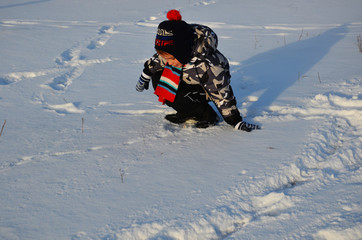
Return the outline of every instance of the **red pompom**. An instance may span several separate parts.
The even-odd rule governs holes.
[[[171,10],[167,13],[167,18],[171,21],[181,21],[182,19],[182,17],[179,11],[175,9]]]

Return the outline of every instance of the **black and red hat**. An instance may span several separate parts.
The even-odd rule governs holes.
[[[159,24],[155,41],[155,49],[163,51],[168,53],[174,56],[180,63],[185,64],[191,60],[192,56],[191,56],[194,37],[193,36],[193,31],[191,26],[182,20],[182,16],[178,10],[170,10],[167,14],[168,20],[164,21]]]

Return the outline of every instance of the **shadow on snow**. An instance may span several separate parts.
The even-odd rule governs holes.
[[[0,6],[0,9],[10,8],[15,7],[24,6],[28,5],[41,3],[49,1],[52,1],[50,0],[38,0],[36,1],[31,1],[22,3],[10,4],[11,5]]]
[[[305,40],[292,43],[255,56],[243,62],[241,67],[233,73],[233,82],[236,97],[242,97],[249,96],[256,92],[262,92],[257,101],[248,106],[248,111],[258,109],[260,110],[269,107],[275,99],[284,91],[298,80],[298,72],[300,77],[306,73],[324,57],[336,43],[343,39],[347,30],[347,25],[343,25],[339,27],[331,29],[315,37]],[[244,79],[242,80],[234,80],[236,79]]]

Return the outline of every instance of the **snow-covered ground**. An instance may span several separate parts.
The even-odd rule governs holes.
[[[0,0],[0,131],[0,239],[107,239],[111,240],[154,239],[362,239],[362,54],[358,48],[357,36],[362,34],[362,1],[354,0],[195,0],[153,0]],[[143,67],[143,62],[154,53],[153,45],[157,24],[165,19],[166,12],[173,8],[181,9],[184,21],[209,25],[219,35],[219,48],[230,60],[233,86],[240,110],[247,121],[261,124],[263,129],[249,133],[234,130],[224,122],[207,129],[174,126],[163,119],[164,115],[172,111],[159,103],[152,91],[136,93],[135,86]]]

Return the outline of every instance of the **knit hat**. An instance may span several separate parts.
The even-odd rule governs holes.
[[[168,53],[174,56],[180,63],[184,64],[188,63],[191,59],[192,48],[193,42],[193,34],[192,27],[184,21],[182,21],[182,17],[179,11],[175,10],[171,10],[167,13],[167,17],[169,20],[164,21],[159,24],[155,41],[155,49],[163,51]]]

